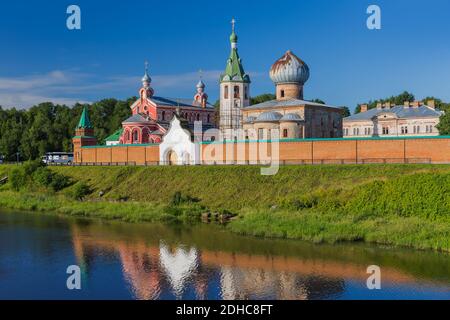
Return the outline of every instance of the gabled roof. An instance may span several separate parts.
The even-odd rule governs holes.
[[[111,135],[105,139],[106,142],[110,142],[119,141],[120,137],[121,136],[123,132],[123,128],[120,129],[116,131]]]
[[[301,105],[316,106],[326,107],[331,108],[340,109],[340,107],[317,103],[299,99],[295,99],[291,98],[293,99],[279,100],[272,100],[257,104],[249,106],[244,108],[244,110],[265,109],[269,109],[282,107],[297,106]]]
[[[197,102],[192,99],[180,98],[171,98],[154,96],[148,99],[150,100],[150,101],[159,106],[173,106],[178,107],[176,106],[185,107],[191,107],[202,108],[201,104]],[[206,104],[206,109],[214,109],[215,107],[209,103]]]
[[[145,122],[149,122],[151,121],[139,114],[134,114],[136,115],[133,115],[121,123],[128,123]]]
[[[442,115],[442,111],[435,109],[430,108],[424,105],[417,107],[410,107],[406,108],[403,106],[395,106],[388,109],[387,108],[379,109],[376,108],[370,109],[368,111],[355,114],[344,119],[344,121],[357,121],[370,120],[374,117],[384,113],[393,113],[398,118],[404,119],[407,118],[435,117],[439,117]]]

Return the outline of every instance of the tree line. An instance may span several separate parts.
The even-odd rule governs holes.
[[[57,151],[72,151],[72,139],[75,128],[78,123],[84,104],[77,103],[72,107],[46,102],[27,109],[19,110],[15,108],[5,109],[0,106],[0,155],[4,161],[15,161],[18,154],[20,160],[36,159],[48,152]],[[125,100],[106,99],[90,104],[86,104],[88,107],[90,119],[94,127],[94,131],[99,143],[103,143],[106,138],[120,128],[122,121],[131,115],[130,107],[137,98],[131,97]],[[438,128],[441,135],[450,135],[450,103],[446,103],[439,99],[432,97],[426,97],[424,101],[435,99],[436,108],[447,112],[441,118]],[[369,108],[375,108],[377,104],[389,102],[402,106],[404,101],[414,101],[416,96],[406,91],[399,95],[368,102]],[[274,94],[263,94],[252,98],[251,104],[261,103],[275,98]],[[343,117],[351,114],[347,107],[344,107]],[[360,105],[357,105],[355,112],[360,112]],[[313,102],[326,103],[316,98]]]
[[[19,110],[15,108],[5,109],[0,106],[0,155],[4,161],[15,161],[18,153],[20,160],[36,159],[48,152],[57,151],[72,151],[72,138],[80,117],[84,104],[77,103],[72,107],[46,102],[27,109]],[[123,120],[131,114],[130,107],[136,98],[132,97],[126,100],[106,99],[91,104],[87,104],[91,121],[94,127],[95,135],[100,143],[120,127]]]

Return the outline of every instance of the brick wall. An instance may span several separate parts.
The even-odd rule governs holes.
[[[450,138],[381,139],[354,140],[350,139],[322,140],[295,140],[279,143],[279,160],[284,163],[345,163],[410,162],[450,163]],[[203,162],[208,164],[235,163],[254,163],[258,161],[268,161],[274,151],[271,144],[239,143],[231,144],[210,143],[212,144],[202,144],[201,149]],[[157,164],[159,160],[159,148],[156,144],[151,146],[136,146],[86,147],[81,149],[81,161],[85,163],[131,163],[139,165],[148,164]]]

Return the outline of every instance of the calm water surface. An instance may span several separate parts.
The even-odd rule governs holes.
[[[233,235],[216,226],[174,227],[149,224],[139,225],[59,217],[30,213],[0,212],[0,299],[381,299],[450,299],[450,254],[357,245],[315,245],[303,242],[260,239]],[[66,267],[76,264],[82,269],[82,290],[69,291],[66,287]],[[373,291],[366,289],[366,269],[368,265],[379,265],[382,272],[382,289]]]

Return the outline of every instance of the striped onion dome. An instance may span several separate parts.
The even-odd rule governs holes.
[[[281,113],[270,111],[269,112],[265,112],[260,114],[256,119],[255,121],[258,122],[271,122],[278,121],[283,117]]]
[[[294,113],[287,113],[279,120],[282,121],[302,121],[302,119],[298,114]]]
[[[299,58],[289,50],[285,54],[272,65],[270,72],[270,77],[275,84],[286,83],[298,83],[302,85],[308,80],[310,75],[309,68],[306,63]]]

